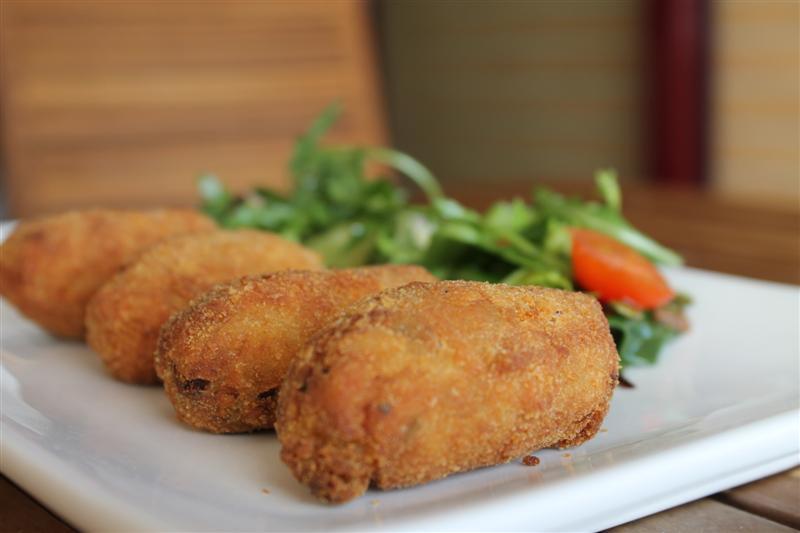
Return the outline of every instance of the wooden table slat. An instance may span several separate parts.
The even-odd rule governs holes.
[[[800,467],[791,471],[723,492],[717,496],[719,501],[751,513],[756,514],[795,528],[800,529]]]
[[[26,532],[73,533],[75,530],[49,511],[34,499],[15,485],[6,476],[0,476],[0,532]]]
[[[678,533],[728,533],[736,531],[756,531],[764,533],[770,533],[793,532],[793,529],[778,523],[707,498],[666,511],[608,530],[614,533],[661,533],[665,532]]]

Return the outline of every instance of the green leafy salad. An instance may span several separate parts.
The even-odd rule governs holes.
[[[434,176],[416,160],[394,149],[321,145],[321,139],[338,117],[339,109],[332,105],[316,120],[307,133],[298,139],[289,167],[294,187],[286,193],[258,187],[241,197],[231,194],[215,176],[206,175],[199,182],[203,210],[226,228],[250,227],[271,231],[300,242],[322,254],[330,268],[389,263],[414,263],[424,266],[441,279],[464,279],[523,285],[529,284],[595,293],[602,302],[624,366],[654,363],[663,345],[686,328],[683,310],[689,299],[682,295],[675,295],[653,265],[678,265],[682,258],[634,228],[621,214],[621,192],[613,171],[598,171],[596,180],[602,203],[570,198],[544,188],[535,189],[529,202],[520,198],[497,202],[481,214],[446,196]],[[400,173],[423,191],[426,201],[412,204],[407,191],[392,177]],[[368,176],[367,169],[378,166],[387,170],[387,176]]]

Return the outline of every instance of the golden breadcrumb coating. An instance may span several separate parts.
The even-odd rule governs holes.
[[[94,209],[83,211],[75,211],[20,222],[0,247],[0,292],[24,314],[54,335],[70,338],[82,338],[84,334],[84,316],[87,302],[100,286],[145,249],[168,237],[186,233],[212,230],[216,227],[212,220],[193,210],[169,209],[138,211]]]
[[[314,269],[321,268],[321,261],[315,253],[297,244],[270,233],[252,230],[218,231],[175,237],[152,247],[102,287],[89,302],[86,316],[87,342],[101,357],[111,375],[120,380],[133,383],[148,384],[157,382],[154,366],[154,354],[160,328],[174,312],[181,310],[193,299],[216,285],[244,275],[257,274],[293,268]]]
[[[435,281],[434,277],[419,266],[387,265],[334,271],[284,271],[257,277],[246,277],[230,284],[218,286],[175,315],[163,326],[155,358],[157,372],[180,419],[189,425],[217,433],[245,432],[273,427],[278,390],[290,361],[310,336],[346,307],[382,290],[415,281]]]
[[[356,305],[313,336],[293,360],[280,392],[276,427],[282,446],[281,457],[297,478],[322,500],[341,503],[363,494],[371,483],[382,489],[414,485],[470,469],[506,462],[539,448],[576,446],[595,435],[606,413],[618,378],[619,360],[608,324],[596,299],[583,294],[536,287],[517,287],[458,281],[415,283],[383,292]]]

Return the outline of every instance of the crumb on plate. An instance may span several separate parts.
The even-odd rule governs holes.
[[[535,466],[539,464],[540,460],[537,456],[533,455],[527,455],[529,456],[525,456],[522,460],[522,464],[526,466]]]

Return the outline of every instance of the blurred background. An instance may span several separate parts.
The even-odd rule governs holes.
[[[796,208],[800,198],[800,3],[794,0],[416,1],[412,0],[244,1],[2,1],[2,79],[0,86],[2,217],[20,217],[92,205],[117,206],[190,205],[196,202],[195,178],[210,171],[240,191],[255,184],[286,185],[286,167],[293,140],[330,101],[341,100],[346,110],[331,139],[336,142],[391,143],[415,156],[431,168],[453,196],[466,187],[509,188],[539,181],[566,183],[589,181],[597,167],[615,167],[627,184],[702,189],[708,193],[752,203]]]

